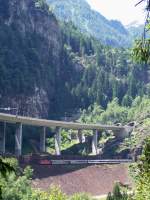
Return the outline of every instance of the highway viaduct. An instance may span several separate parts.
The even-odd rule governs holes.
[[[68,129],[78,130],[78,134],[81,138],[82,132],[82,130],[91,130],[93,131],[92,142],[92,151],[93,155],[97,155],[97,149],[98,137],[99,131],[104,131],[109,130],[113,131],[113,133],[119,137],[127,137],[132,130],[132,126],[119,126],[111,125],[91,124],[78,123],[59,121],[49,120],[34,118],[15,115],[0,113],[0,120],[3,124],[3,131],[0,132],[0,152],[4,154],[5,154],[5,150],[6,124],[9,123],[14,124],[16,125],[15,136],[15,152],[16,156],[21,156],[22,152],[22,130],[25,125],[42,127],[42,130],[40,134],[40,151],[45,153],[46,149],[45,143],[46,139],[46,129],[49,128],[55,128],[55,136],[54,134],[55,142],[55,149],[56,155],[61,155],[61,128]]]

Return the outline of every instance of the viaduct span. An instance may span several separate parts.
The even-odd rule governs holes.
[[[91,130],[93,131],[92,146],[92,151],[93,155],[97,155],[97,143],[99,131],[112,130],[116,136],[121,137],[127,137],[132,130],[132,127],[128,126],[117,126],[113,125],[111,126],[107,125],[95,124],[90,124],[78,123],[59,121],[49,120],[34,118],[26,117],[15,115],[0,113],[0,122],[3,123],[3,131],[0,132],[0,151],[1,153],[5,153],[5,145],[6,129],[6,125],[7,123],[11,123],[16,125],[15,138],[15,152],[16,156],[21,156],[22,152],[22,130],[25,125],[42,127],[42,130],[40,134],[40,151],[45,153],[46,149],[45,145],[46,137],[46,129],[49,128],[55,128],[55,136],[54,134],[55,140],[55,149],[56,155],[61,155],[61,130],[62,128],[66,129],[70,129],[77,130],[79,138],[82,140],[82,130]]]

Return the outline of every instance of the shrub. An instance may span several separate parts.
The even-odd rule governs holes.
[[[72,196],[70,200],[91,200],[91,199],[87,194],[81,193],[83,194],[76,194]]]
[[[121,189],[119,184],[117,184],[119,183],[115,184],[112,194],[110,192],[108,195],[106,200],[128,200],[128,196],[127,193],[123,192],[121,192]]]
[[[53,186],[50,190],[50,192],[48,200],[67,200],[67,198],[65,194],[61,191],[59,187]]]
[[[144,200],[149,200],[150,198],[150,137],[148,137],[145,141],[145,143],[143,153],[141,157],[140,162],[137,167],[136,186],[136,190],[135,199],[141,200],[146,199]]]

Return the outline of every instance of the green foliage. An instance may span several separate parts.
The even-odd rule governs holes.
[[[8,169],[8,166],[12,165],[15,165],[17,170],[18,168],[19,170],[19,166],[16,166],[17,161],[14,159],[8,158],[10,159],[4,159],[4,163],[3,164],[9,163],[9,165],[7,165],[5,176],[4,177],[2,172],[0,175],[0,199],[5,200],[90,200],[92,199],[85,194],[78,194],[74,195],[71,197],[69,197],[62,192],[60,188],[56,186],[52,186],[47,192],[42,191],[33,189],[31,186],[31,178],[33,171],[28,165],[23,171],[22,174],[18,175],[11,170],[10,172],[10,166]]]
[[[128,114],[128,121],[133,120],[139,120],[137,121],[143,120],[149,117],[150,111],[150,100],[148,96],[145,96],[142,98],[138,96],[139,97],[136,97],[132,104],[132,107],[129,109]]]
[[[79,121],[83,123],[97,123],[99,120],[100,115],[105,111],[99,106],[99,105],[95,103],[94,105],[88,106],[90,107],[86,110],[83,110],[80,118]]]
[[[50,191],[48,200],[66,200],[67,198],[67,196],[62,192],[61,191],[59,187],[52,187]]]
[[[107,197],[106,200],[113,200],[113,198],[110,192],[109,192]]]
[[[104,123],[111,123],[109,124],[114,123],[112,124],[116,123],[120,123],[122,122],[122,123],[126,122],[128,113],[128,109],[125,107],[120,106],[117,98],[115,98],[112,102],[108,104],[106,111],[103,113],[102,113],[101,117],[101,121]]]
[[[38,58],[39,54],[38,49],[34,46],[38,46],[38,44],[34,44],[36,43],[38,39],[40,44],[40,37],[34,34],[34,38],[33,39],[33,35],[28,33],[26,38],[23,41],[23,36],[19,32],[16,27],[8,26],[1,24],[0,27],[0,36],[2,39],[0,43],[0,54],[2,55],[0,61],[0,69],[1,73],[0,80],[0,89],[2,94],[5,95],[9,93],[10,94],[21,94],[19,93],[29,94],[33,92],[35,83],[39,77],[38,76],[38,66],[40,67],[38,63]],[[8,77],[13,77],[13,79],[8,79]],[[31,44],[31,48],[29,48],[29,44]],[[11,49],[9,46],[11,43]],[[8,40],[9,37],[9,42]],[[32,77],[34,76],[35,78]]]
[[[128,109],[119,105],[118,100],[116,97],[112,102],[108,103],[107,109],[104,111],[101,107],[96,104],[93,104],[95,105],[89,107],[87,111],[83,110],[82,114],[80,118],[80,121],[88,123],[97,123],[110,124],[119,123],[123,122],[123,123],[127,121],[128,111]]]
[[[143,29],[143,37],[140,39],[135,41],[135,44],[133,48],[132,53],[133,59],[137,62],[144,63],[148,63],[149,65],[150,59],[150,40],[149,36],[150,24],[150,18],[149,14],[150,8],[150,2],[149,0],[147,1],[140,1],[137,5],[141,4],[141,3],[145,4],[145,9],[147,12],[147,17],[145,21],[145,27]]]
[[[10,173],[15,171],[15,166],[11,163],[8,162],[8,159],[7,161],[2,159],[1,157],[0,159],[0,174],[3,178],[7,178],[6,177],[9,172],[10,175]]]
[[[91,200],[91,199],[88,195],[83,193],[84,194],[75,194],[69,199],[72,200]]]
[[[131,96],[127,95],[126,94],[123,98],[122,103],[122,105],[126,107],[130,107],[132,104],[133,98]]]
[[[8,172],[5,177],[1,176],[0,178],[1,194],[3,200],[26,200],[31,199],[32,193],[31,184],[29,179],[28,179],[31,174],[31,168],[30,170],[28,166],[27,168],[24,169],[23,174],[22,176],[18,175],[17,171],[14,174],[14,171],[8,174]],[[10,165],[13,163],[15,163],[15,164],[17,170],[19,168],[19,166],[16,166],[16,164],[17,162],[14,161],[14,159],[9,159],[9,162],[6,158],[7,161],[4,160],[4,162],[11,163]]]
[[[30,179],[32,177],[33,173],[33,169],[29,166],[28,166],[24,169],[23,174],[26,178],[27,176],[27,179]]]
[[[139,175],[136,182],[137,183],[136,188],[136,192],[135,199],[137,199],[141,200],[146,199],[146,200],[150,199],[150,192],[149,194],[150,188],[150,138],[147,138],[146,142],[145,140],[145,144],[142,157],[141,158],[141,162],[138,166],[139,172],[138,176]]]
[[[9,173],[15,172],[15,169],[13,165],[12,166],[12,162],[11,164],[7,161],[3,160],[5,159],[0,158],[0,178],[4,178],[2,179],[6,180],[7,176],[11,174]],[[0,180],[0,199],[2,199],[2,183]]]
[[[83,110],[80,118],[79,121],[86,123],[102,123],[106,124],[123,123],[127,123],[127,122],[135,120],[136,121],[145,120],[143,119],[149,118],[150,110],[150,100],[148,96],[144,96],[144,97],[137,96],[131,103],[130,101],[131,106],[128,105],[124,102],[125,105],[119,105],[119,101],[116,97],[112,102],[108,103],[107,108],[108,109],[104,110],[97,104],[91,105],[87,110]],[[128,99],[126,100],[131,100],[130,97],[124,97]]]
[[[63,129],[61,131],[61,149],[62,151],[67,149],[76,144],[77,144],[77,140],[75,139],[73,139],[75,140],[71,139],[71,134],[72,130],[68,130],[70,131]],[[54,154],[55,152],[55,142],[53,137],[51,137],[47,139],[48,148],[47,149],[49,153]]]
[[[0,178],[0,186],[1,196],[0,196],[2,200],[67,200],[67,199],[66,195],[62,193],[60,189],[57,187],[52,187],[49,192],[42,192],[37,190],[33,190],[31,186],[31,178],[33,171],[28,165],[24,170],[23,169],[22,175],[17,173],[18,172],[13,169],[9,167],[11,166],[15,166],[16,169],[19,169],[19,165],[18,165],[16,160],[14,159],[8,158],[10,159],[4,159],[3,162],[7,168],[6,169],[6,174],[5,172],[3,177],[3,171],[1,171]],[[4,168],[0,169],[3,170],[3,169]],[[7,162],[7,167],[6,165]]]
[[[150,192],[149,194],[150,188],[150,137],[147,137],[147,139],[145,141],[143,152],[139,162],[138,163],[131,166],[131,171],[133,178],[134,176],[135,184],[135,195],[133,199],[136,200],[142,200],[144,199],[149,200],[150,198]]]
[[[86,107],[90,105],[95,103],[95,102],[105,108],[107,107],[107,103],[117,96],[120,104],[123,100],[126,105],[131,105],[133,98],[138,95],[142,96],[147,93],[147,89],[145,84],[141,78],[141,74],[144,75],[147,70],[146,66],[142,66],[134,65],[129,58],[128,52],[124,50],[118,50],[110,48],[106,48],[99,45],[93,40],[92,43],[91,51],[95,50],[91,56],[85,57],[85,59],[81,57],[81,61],[83,59],[85,63],[86,68],[83,72],[82,78],[79,82],[76,87],[73,88],[73,95],[75,95],[78,101],[77,101],[82,107]]]
[[[114,187],[112,194],[110,192],[108,195],[106,200],[128,200],[128,197],[127,193],[123,192],[121,192],[121,189],[119,184],[117,183]]]
[[[150,39],[147,39],[143,40],[136,40],[136,41],[133,48],[132,53],[133,59],[136,60],[136,61],[141,63],[142,62],[147,63],[149,62],[150,48]]]

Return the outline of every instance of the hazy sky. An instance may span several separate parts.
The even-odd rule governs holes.
[[[117,19],[121,21],[122,23],[126,25],[134,21],[138,21],[139,23],[143,23],[145,18],[144,7],[140,5],[136,7],[135,8],[135,4],[141,0],[87,0],[91,6],[93,8],[100,12],[103,15],[107,18],[110,19]]]

